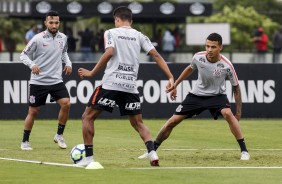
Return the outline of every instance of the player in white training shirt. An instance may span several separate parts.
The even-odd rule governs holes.
[[[136,83],[138,75],[139,63],[139,57],[141,49],[142,49],[154,59],[169,79],[167,90],[172,90],[169,88],[173,88],[174,79],[166,63],[156,50],[147,36],[136,30],[131,27],[132,21],[132,13],[130,9],[122,6],[114,10],[115,28],[106,31],[104,35],[105,41],[105,52],[96,65],[91,71],[81,68],[78,71],[81,78],[86,77],[92,77],[105,66],[106,67],[101,86],[97,87],[92,95],[82,116],[83,129],[82,129],[86,153],[86,157],[76,165],[82,166],[86,166],[94,162],[93,153],[94,121],[104,111],[112,112],[113,108],[118,105],[121,115],[127,115],[132,126],[139,134],[147,147],[149,159],[152,166],[159,166],[159,159],[154,149],[154,146],[151,135],[148,128],[143,123],[141,111],[141,105]]]
[[[227,58],[220,54],[223,47],[222,44],[222,37],[216,33],[212,33],[207,38],[205,48],[206,46],[206,51],[197,53],[194,56],[190,65],[186,67],[179,77],[175,82],[174,87],[170,94],[171,98],[174,100],[176,96],[176,88],[181,82],[192,74],[196,70],[198,70],[198,79],[191,92],[187,95],[185,99],[177,108],[174,114],[164,125],[160,130],[154,142],[155,150],[159,147],[162,142],[168,138],[174,127],[178,125],[182,121],[187,118],[190,118],[201,113],[205,110],[209,110],[214,119],[217,119],[219,115],[222,115],[224,119],[228,122],[230,129],[237,141],[241,149],[241,160],[249,160],[250,156],[246,147],[240,126],[239,121],[241,117],[241,107],[242,105],[240,88],[237,76],[232,64]],[[226,94],[225,79],[229,79],[233,88],[236,107],[235,117],[230,108],[230,104]]]
[[[33,126],[35,120],[40,111],[40,106],[45,105],[47,96],[49,94],[51,95],[53,100],[57,102],[60,106],[60,110],[58,116],[58,127],[57,132],[54,138],[54,142],[57,143],[60,148],[65,149],[67,148],[63,135],[67,121],[69,117],[70,106],[70,99],[68,91],[63,81],[62,72],[69,76],[72,72],[72,64],[67,53],[67,36],[59,31],[60,19],[59,13],[55,11],[51,11],[46,14],[45,24],[46,30],[34,36],[29,42],[19,57],[21,61],[30,68],[31,72],[29,90],[29,109],[24,124],[24,131],[21,146],[21,150],[32,150],[29,139]],[[62,63],[66,63],[64,69],[62,67]]]

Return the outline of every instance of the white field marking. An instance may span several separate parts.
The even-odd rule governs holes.
[[[130,168],[128,169],[137,170],[150,170],[157,169],[164,170],[169,169],[167,170],[180,169],[282,169],[282,166],[254,166],[238,167],[231,167],[225,166],[227,167],[220,167],[222,166],[214,167],[205,166],[201,167],[151,167],[137,168],[139,167],[135,168]]]
[[[200,150],[213,151],[228,151],[239,150],[241,149],[229,148],[204,148],[202,149],[198,148],[200,149],[194,148],[163,148],[165,149],[160,149],[158,150],[169,151],[196,151]],[[256,148],[254,149],[247,149],[250,151],[282,151],[282,148]],[[148,149],[139,149],[145,151]]]
[[[78,166],[77,166],[73,164],[56,163],[54,162],[45,162],[33,160],[25,160],[21,159],[7,158],[0,157],[0,161],[1,160],[16,161],[19,162],[32,163],[37,164],[52,165],[58,166],[73,167],[84,168],[86,167]]]

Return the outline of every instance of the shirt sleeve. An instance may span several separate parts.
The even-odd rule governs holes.
[[[148,37],[141,33],[140,34],[140,41],[142,49],[146,52],[147,55],[149,51],[155,48]]]
[[[115,48],[115,43],[113,39],[113,37],[110,30],[106,30],[108,31],[105,31],[104,37],[105,41],[105,49],[111,47]]]
[[[227,78],[229,79],[232,86],[237,86],[239,84],[236,72],[232,64],[230,64],[229,68],[227,70]]]
[[[31,69],[35,64],[32,60],[31,58],[32,58],[34,52],[36,51],[37,47],[37,42],[36,37],[33,37],[29,42],[22,52],[21,51],[20,57],[20,61],[24,63],[26,65]]]
[[[197,68],[196,62],[197,62],[196,56],[194,55],[192,59],[192,61],[190,65],[193,70],[196,70]]]
[[[72,66],[72,64],[69,58],[67,51],[68,44],[67,43],[67,36],[65,40],[65,44],[62,54],[62,60],[66,65],[67,66],[73,67]]]

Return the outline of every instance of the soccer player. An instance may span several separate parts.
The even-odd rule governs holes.
[[[189,92],[184,100],[176,109],[173,116],[169,119],[167,121],[160,130],[154,142],[155,150],[161,145],[161,143],[167,139],[171,133],[174,127],[175,127],[186,118],[191,118],[201,113],[205,110],[209,110],[215,121],[220,114],[228,122],[231,132],[235,137],[241,149],[241,160],[249,160],[250,156],[246,147],[243,135],[240,126],[239,121],[241,117],[241,109],[242,105],[240,88],[237,76],[234,68],[231,62],[219,52],[223,49],[221,34],[213,33],[207,37],[205,47],[206,51],[196,53],[193,57],[190,65],[185,68],[177,80],[175,81],[173,90],[170,91],[170,96],[172,100],[175,100],[177,92],[176,88],[181,82],[192,74],[196,70],[198,70],[198,79],[191,92]],[[226,89],[225,87],[226,79],[229,79],[233,89],[236,106],[236,112],[234,116],[230,108],[230,104],[226,94]],[[140,158],[146,157],[146,153],[139,157]]]
[[[106,31],[104,35],[105,41],[105,51],[96,65],[91,71],[83,68],[78,68],[78,73],[81,78],[93,76],[104,67],[106,67],[102,81],[102,85],[98,86],[93,93],[82,116],[82,130],[86,153],[86,157],[82,161],[78,162],[77,166],[87,166],[92,162],[94,162],[93,153],[94,123],[100,114],[104,111],[112,112],[114,107],[118,105],[121,115],[127,115],[132,126],[139,134],[147,147],[149,160],[152,166],[159,166],[159,159],[157,153],[155,152],[153,142],[149,130],[143,123],[141,111],[141,105],[136,83],[139,66],[139,57],[141,48],[153,58],[169,79],[167,89],[173,87],[174,79],[166,63],[154,47],[148,37],[131,27],[132,21],[132,13],[130,9],[124,6],[121,6],[114,10],[113,15],[116,28],[111,29]]]
[[[59,147],[63,149],[67,148],[63,136],[64,129],[69,116],[70,106],[70,101],[69,94],[63,82],[62,76],[62,72],[69,76],[72,72],[72,64],[67,53],[67,39],[66,35],[58,31],[60,23],[60,18],[58,12],[54,11],[51,11],[46,14],[45,25],[48,29],[34,36],[29,42],[23,51],[20,56],[20,60],[31,69],[31,73],[29,91],[29,108],[27,116],[24,123],[24,131],[21,146],[21,150],[32,150],[29,140],[30,135],[35,119],[39,112],[41,105],[45,105],[47,96],[49,93],[55,101],[60,105],[60,109],[58,117],[58,128],[53,141],[58,144]],[[62,63],[66,63],[64,69],[63,68]]]

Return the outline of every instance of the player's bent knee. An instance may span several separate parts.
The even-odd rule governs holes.
[[[167,127],[171,129],[172,129],[180,123],[180,122],[173,119],[169,119],[166,124]]]
[[[234,116],[230,109],[226,110],[225,110],[221,112],[222,116],[227,120],[228,119],[230,119]]]
[[[69,110],[71,105],[69,101],[65,101],[67,102],[61,103],[61,108],[67,110]]]
[[[37,108],[30,108],[28,112],[28,114],[34,117],[36,117],[39,113],[40,108],[36,107]]]

